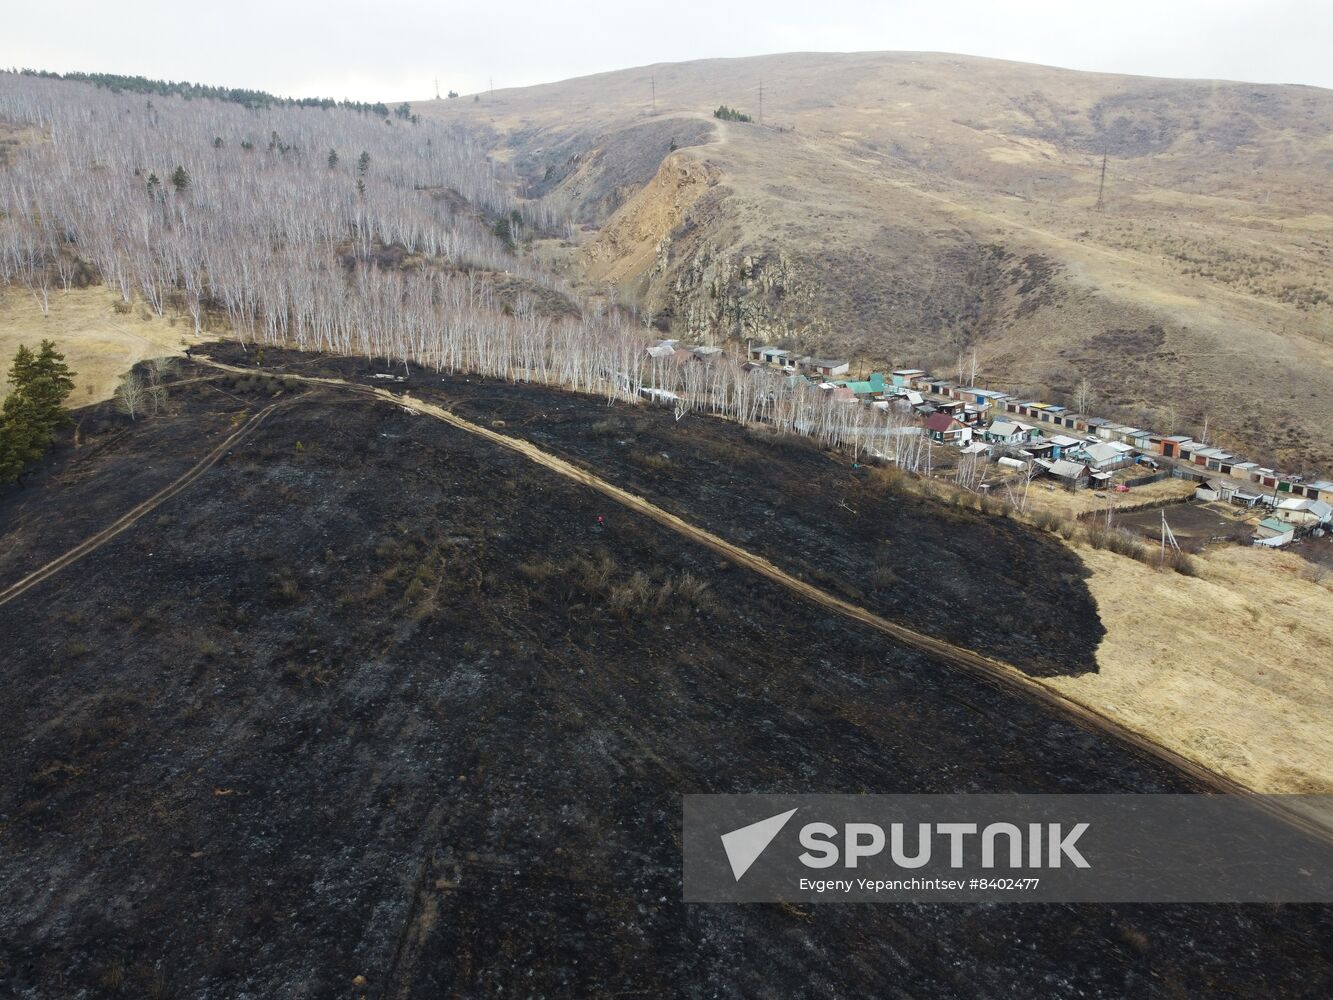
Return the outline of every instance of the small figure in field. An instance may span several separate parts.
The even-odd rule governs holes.
[[[604,520],[602,515],[598,515],[597,520],[597,524],[599,529],[604,529]]]

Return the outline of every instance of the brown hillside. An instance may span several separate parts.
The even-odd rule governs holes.
[[[417,110],[490,131],[496,154],[517,166],[532,196],[546,196],[598,231],[586,234],[578,269],[597,286],[611,282],[679,336],[716,341],[752,339],[852,355],[868,364],[911,363],[947,369],[976,348],[985,382],[1060,398],[1085,375],[1097,385],[1101,409],[1163,430],[1199,433],[1206,417],[1213,439],[1295,467],[1333,466],[1333,443],[1321,425],[1333,402],[1333,305],[1328,277],[1333,226],[1333,92],[1314,88],[1113,76],[938,53],[789,54],[653,66],[459,100],[420,103]],[[710,113],[723,103],[758,117],[759,81],[763,80],[763,123],[719,122]],[[1102,152],[1109,156],[1103,209],[1096,208]]]

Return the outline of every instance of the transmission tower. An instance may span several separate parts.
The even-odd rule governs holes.
[[[652,111],[655,115],[656,109],[655,86],[655,75],[651,77],[650,76],[652,97]]]
[[[1104,151],[1100,175],[1099,190],[1098,196],[1095,208],[1099,211],[1104,210],[1104,188],[1106,175],[1107,161],[1107,153]]]
[[[762,125],[763,123],[763,87],[762,78],[760,78],[758,92],[758,123]]]
[[[441,97],[440,95],[438,77],[436,77],[434,83],[435,81],[435,99],[440,101]]]

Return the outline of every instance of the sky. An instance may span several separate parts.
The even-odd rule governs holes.
[[[504,3],[340,0],[234,0],[199,5],[186,0],[137,0],[132,4],[93,0],[9,4],[0,34],[0,66],[112,72],[266,90],[283,95],[385,100],[425,99],[452,89],[463,93],[533,84],[653,63],[795,51],[927,50],[986,56],[1103,72],[1333,86],[1333,0],[803,0],[708,0],[659,0],[651,4],[630,0],[508,0]]]

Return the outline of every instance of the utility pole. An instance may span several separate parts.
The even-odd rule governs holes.
[[[763,123],[763,88],[762,77],[759,81],[758,101],[759,105],[758,110],[758,123],[762,125]]]
[[[1179,552],[1180,548],[1172,530],[1169,525],[1165,517],[1164,508],[1161,513],[1161,544],[1159,561],[1164,563],[1166,558],[1166,549],[1168,542],[1174,551]]]
[[[1104,188],[1106,175],[1107,161],[1107,152],[1104,151],[1100,175],[1099,190],[1098,196],[1095,208],[1099,211],[1104,210]]]
[[[651,79],[652,97],[652,111],[655,115],[656,110],[655,87],[655,75],[649,78]]]

